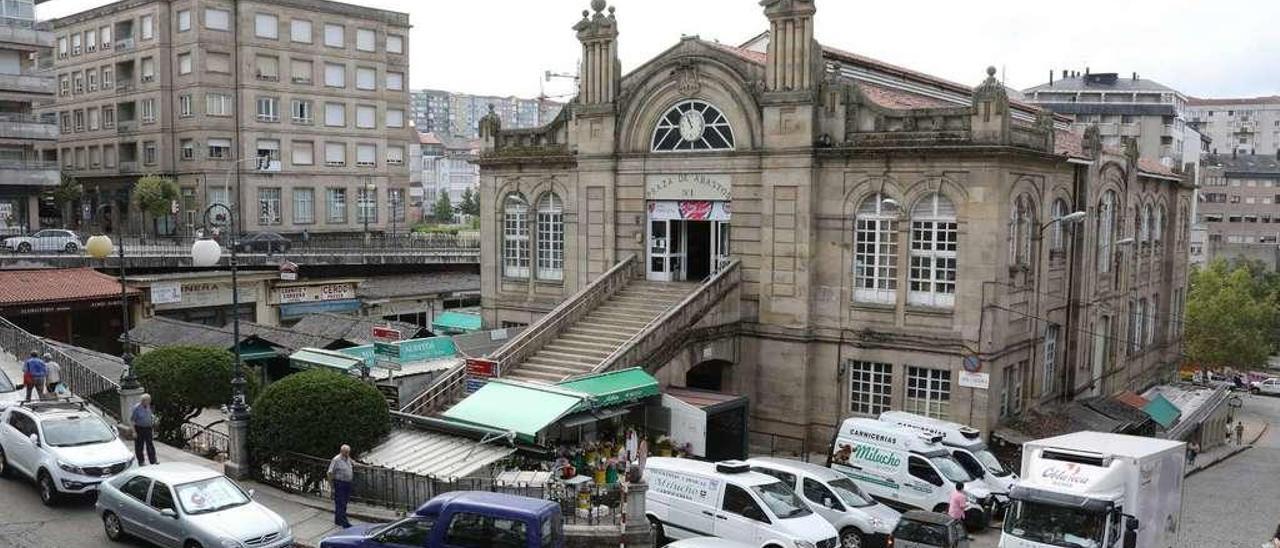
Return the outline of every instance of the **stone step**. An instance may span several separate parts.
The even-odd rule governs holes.
[[[581,363],[593,366],[601,361],[608,354],[600,355],[594,355],[572,351],[560,351],[548,349],[544,347],[534,354],[530,359],[543,358],[561,361],[568,363]]]
[[[570,375],[561,375],[554,373],[549,373],[521,368],[504,377],[506,378],[520,381],[544,384],[553,384],[561,381]]]
[[[580,342],[605,347],[615,348],[624,342],[629,339],[630,335],[618,334],[605,331],[598,328],[581,327],[575,326],[565,331],[558,336],[557,340]]]
[[[646,293],[640,293],[632,294],[620,293],[608,300],[605,304],[618,303],[657,308],[668,308],[673,304],[679,302],[680,299],[668,299],[663,296]]]
[[[605,327],[616,331],[620,334],[624,334],[629,337],[649,323],[649,318],[635,319],[625,317],[621,318],[602,315],[593,312],[582,321],[588,325]]]
[[[587,315],[587,318],[597,317],[598,318],[611,318],[636,322],[643,324],[647,323],[652,319],[659,316],[661,313],[656,313],[645,310],[638,310],[622,308],[600,308]]]
[[[539,352],[550,352],[558,354],[571,354],[603,358],[611,354],[617,347],[603,347],[558,339],[543,347]]]
[[[571,376],[580,375],[588,372],[593,368],[589,367],[565,367],[530,363],[523,364],[512,373],[517,374],[524,373],[533,376],[539,376],[547,380],[555,382]]]
[[[595,339],[584,339],[577,335],[573,335],[566,332],[561,334],[554,340],[546,345],[544,348],[549,349],[575,349],[586,352],[601,353],[608,354],[613,352],[625,339],[617,339],[616,342],[605,342]]]
[[[518,370],[525,367],[539,367],[566,370],[572,372],[579,372],[592,369],[598,363],[584,363],[574,360],[568,360],[556,357],[534,355],[519,365],[516,369]]]

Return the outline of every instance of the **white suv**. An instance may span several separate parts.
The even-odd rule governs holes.
[[[41,501],[51,506],[63,495],[96,493],[100,483],[130,468],[134,462],[131,452],[119,439],[116,429],[88,410],[81,401],[63,400],[27,402],[7,407],[0,415],[0,477],[15,471],[36,480]]]

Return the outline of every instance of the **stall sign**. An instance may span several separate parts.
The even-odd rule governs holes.
[[[151,302],[154,304],[177,304],[182,302],[182,285],[177,282],[154,283],[150,288]]]
[[[176,292],[162,288],[161,293],[171,292],[167,295],[161,295],[162,300],[157,301],[156,287],[164,286],[167,282],[160,282],[152,285],[151,292],[152,302],[157,308],[166,309],[223,306],[231,304],[232,300],[232,288],[230,283],[217,282],[188,282],[178,284]],[[242,283],[239,287],[238,299],[242,304],[256,301],[258,293],[256,285],[247,285]]]
[[[646,200],[710,200],[727,201],[731,199],[732,178],[727,174],[682,173],[680,174],[655,174],[646,176]]]
[[[720,480],[711,478],[706,478],[691,474],[682,474],[664,470],[650,468],[644,471],[649,484],[649,488],[657,492],[680,499],[701,504],[707,507],[713,508],[717,506]]]
[[[353,283],[336,283],[310,286],[301,286],[279,287],[274,290],[275,302],[279,304],[289,304],[318,301],[347,300],[356,298],[355,288]]]
[[[394,343],[399,347],[400,359],[402,363],[431,360],[441,358],[457,356],[457,348],[450,336],[435,337],[412,339]]]
[[[491,360],[480,358],[466,358],[466,370],[468,375],[472,377],[488,378],[492,378],[496,376],[497,363]]]
[[[375,326],[371,328],[371,336],[375,341],[392,342],[401,340],[402,336],[400,331],[391,327]]]
[[[399,359],[401,356],[401,349],[398,343],[388,342],[376,341],[374,344],[374,352],[375,356],[386,357],[394,359]]]

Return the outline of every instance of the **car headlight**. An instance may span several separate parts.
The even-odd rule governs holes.
[[[795,543],[796,548],[817,548],[814,542],[803,540],[796,540]]]
[[[218,541],[221,548],[244,548],[243,544],[237,540],[229,538],[222,538]]]
[[[85,475],[84,470],[80,467],[76,466],[60,461],[57,462],[59,468],[69,473],[80,475]]]
[[[884,527],[885,524],[884,521],[876,517],[870,517],[869,522],[872,528],[878,529]]]

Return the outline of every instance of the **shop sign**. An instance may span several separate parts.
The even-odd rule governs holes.
[[[402,336],[400,331],[390,327],[374,326],[371,330],[371,336],[375,341],[392,342],[401,340]]]
[[[458,353],[456,347],[451,337],[444,336],[426,338],[412,339],[395,343],[400,349],[400,361],[404,363],[429,360],[454,356]]]
[[[682,174],[669,174],[647,175],[646,180],[646,200],[700,200],[727,201],[731,199],[732,178],[726,174],[684,173]]]
[[[488,379],[478,378],[467,377],[466,382],[465,391],[469,395],[474,393],[488,383]]]
[[[698,476],[693,474],[684,474],[676,472],[651,468],[644,471],[649,484],[649,488],[659,493],[676,498],[701,504],[709,508],[716,508],[720,480]]]
[[[990,378],[989,373],[963,371],[959,371],[958,382],[959,386],[985,390],[989,388]]]
[[[216,282],[191,282],[178,284],[176,291],[163,287],[173,282],[159,282],[151,286],[152,303],[159,309],[193,308],[230,305],[233,299],[230,283]],[[242,283],[239,287],[238,298],[241,304],[257,301],[257,285],[247,286]],[[157,301],[156,287],[161,287],[161,300]]]
[[[177,304],[182,302],[182,284],[175,282],[154,283],[150,288],[151,302],[154,304]]]
[[[375,356],[392,358],[393,359],[397,359],[401,358],[400,347],[398,344],[390,342],[383,342],[379,341],[374,343],[374,350]]]
[[[730,202],[722,201],[648,201],[648,220],[695,220],[726,221],[730,220],[731,207]]]
[[[336,283],[308,286],[277,287],[273,292],[275,304],[289,304],[306,302],[356,299],[354,283]]]
[[[492,378],[496,376],[497,363],[493,361],[481,358],[466,358],[466,371],[468,376],[484,378]]]

